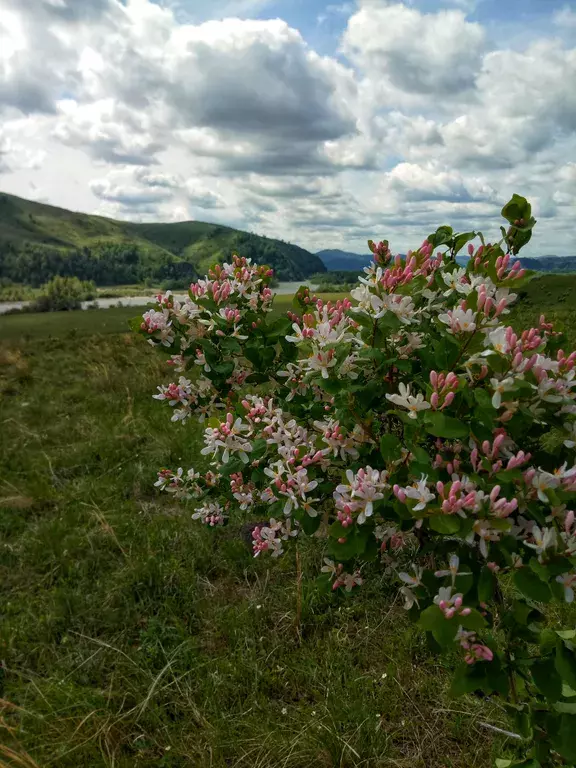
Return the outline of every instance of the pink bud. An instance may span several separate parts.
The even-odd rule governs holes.
[[[453,401],[455,397],[455,393],[452,391],[446,395],[442,408],[445,408],[449,406]]]

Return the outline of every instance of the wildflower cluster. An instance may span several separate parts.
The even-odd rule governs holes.
[[[169,350],[179,381],[160,387],[156,397],[173,408],[173,421],[185,421],[191,414],[207,420],[202,453],[211,463],[208,472],[161,470],[156,486],[180,498],[195,500],[193,517],[212,527],[236,519],[270,520],[252,529],[254,556],[281,556],[291,539],[301,535],[325,535],[327,551],[318,584],[337,593],[359,589],[367,561],[379,561],[398,584],[410,616],[429,634],[437,648],[460,656],[453,683],[454,694],[479,690],[503,698],[535,766],[576,762],[576,713],[570,700],[576,690],[576,632],[545,629],[542,605],[553,600],[573,602],[576,585],[576,353],[563,350],[562,338],[542,316],[536,327],[519,331],[505,320],[527,275],[514,257],[529,239],[534,222],[528,202],[516,194],[502,211],[510,226],[498,243],[487,243],[479,232],[457,234],[442,226],[406,257],[393,256],[387,242],[368,242],[375,257],[348,299],[327,303],[301,288],[287,317],[271,320],[270,270],[240,258],[213,269],[207,279],[191,286],[188,300],[180,305],[167,293],[135,326],[153,344]],[[468,261],[455,258],[467,247]]]

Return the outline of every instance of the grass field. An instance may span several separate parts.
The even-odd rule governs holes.
[[[150,398],[165,374],[158,356],[139,338],[122,332],[137,309],[0,317],[0,660],[0,766],[100,767],[329,768],[484,768],[507,747],[480,723],[507,726],[501,711],[474,696],[451,701],[444,693],[450,662],[429,653],[422,636],[410,625],[385,578],[375,574],[355,597],[320,597],[310,585],[323,552],[321,542],[301,544],[302,569],[300,634],[297,625],[298,588],[294,555],[278,561],[253,559],[235,526],[209,533],[192,521],[190,510],[154,493],[155,470],[162,466],[192,466],[199,458],[199,428],[170,424],[168,413]],[[277,311],[286,310],[289,298],[282,296]]]
[[[36,313],[22,313],[0,316],[0,341],[12,341],[20,339],[27,341],[46,338],[70,338],[98,334],[116,334],[128,331],[128,324],[131,319],[144,311],[145,307],[116,307],[104,310],[88,310],[72,312]],[[292,296],[281,295],[276,297],[273,311],[277,314],[285,313],[291,305]],[[325,299],[336,299],[342,294],[319,294]]]

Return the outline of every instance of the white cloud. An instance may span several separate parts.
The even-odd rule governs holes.
[[[431,14],[424,14],[401,3],[383,4],[378,0],[360,0],[360,10],[350,18],[343,40],[343,51],[366,75],[371,84],[375,97],[384,97],[390,106],[397,101],[403,102],[410,96],[419,100],[437,98],[450,99],[472,89],[481,64],[485,41],[485,34],[480,24],[468,22],[462,10],[450,9]]]
[[[211,188],[205,183],[198,179],[190,179],[185,182],[184,187],[186,195],[191,204],[203,209],[227,208],[227,204],[223,196],[218,192]]]
[[[0,127],[0,173],[6,173],[18,170],[38,170],[42,165],[46,155],[46,151],[39,149],[30,149],[13,137],[10,130]]]
[[[321,12],[330,19],[321,32],[349,17],[338,57],[317,54],[301,32],[280,18],[266,21],[246,18],[263,10],[283,8],[265,0],[203,0],[157,3],[147,0],[0,0],[0,169],[3,189],[25,196],[41,196],[66,207],[137,220],[207,219],[288,239],[311,248],[335,246],[365,251],[365,238],[388,236],[400,251],[410,247],[441,222],[470,229],[486,223],[497,230],[499,207],[513,191],[530,196],[539,222],[531,247],[534,252],[574,252],[569,220],[576,211],[576,89],[576,50],[569,38],[575,11],[569,6],[553,15],[559,38],[549,39],[518,21],[519,37],[499,47],[483,26],[468,19],[473,0],[441,0],[435,13],[420,12],[417,3],[370,0],[347,3],[326,3]]]
[[[132,110],[110,98],[82,105],[73,100],[65,100],[57,103],[58,119],[53,130],[53,136],[63,143],[75,147],[84,147],[94,158],[111,163],[142,165],[156,162],[155,155],[163,148],[157,136],[153,132],[147,114]]]
[[[126,208],[137,208],[142,205],[149,205],[163,202],[172,198],[172,192],[161,187],[145,187],[116,184],[108,178],[94,180],[90,182],[90,188],[94,195],[103,201],[116,203]]]
[[[553,15],[553,22],[559,27],[572,27],[576,28],[576,11],[567,5],[563,8],[555,11]]]

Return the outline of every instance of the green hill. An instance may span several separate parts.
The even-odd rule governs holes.
[[[310,252],[289,243],[214,224],[192,221],[167,224],[155,223],[138,224],[78,213],[0,193],[0,279],[37,286],[56,275],[75,275],[82,279],[94,280],[99,285],[129,284],[150,280],[190,279],[205,273],[210,265],[227,260],[234,252],[271,266],[280,280],[299,280],[326,269],[321,260]]]
[[[520,304],[525,307],[532,307],[536,310],[559,309],[564,309],[573,311],[576,306],[576,274],[546,274],[537,275],[520,289],[518,293],[518,299]]]

